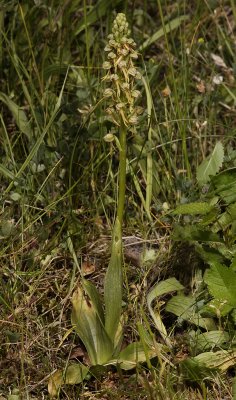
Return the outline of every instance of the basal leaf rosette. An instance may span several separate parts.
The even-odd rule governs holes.
[[[130,33],[126,17],[123,13],[119,13],[113,22],[112,34],[108,35],[108,42],[104,50],[108,53],[107,60],[103,63],[103,67],[107,72],[103,79],[106,83],[107,87],[104,91],[104,97],[110,100],[108,102],[109,105],[106,111],[112,122],[119,126],[123,123],[126,127],[131,128],[138,123],[138,117],[143,111],[141,107],[134,106],[136,99],[140,96],[140,92],[134,88],[138,79],[141,79],[141,75],[135,66],[134,61],[138,58],[138,54],[136,50],[136,44],[133,39],[129,37]]]

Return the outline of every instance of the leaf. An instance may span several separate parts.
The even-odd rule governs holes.
[[[175,210],[171,213],[173,214],[182,215],[188,214],[192,215],[196,215],[200,214],[202,215],[206,214],[210,212],[214,206],[206,202],[194,202],[192,203],[184,204],[177,206]]]
[[[31,137],[31,131],[29,122],[25,113],[25,112],[4,93],[0,92],[0,100],[5,103],[11,112],[20,131],[24,133],[28,138],[29,140]]]
[[[105,277],[104,289],[105,309],[105,325],[108,335],[113,343],[114,345],[116,333],[119,326],[121,316],[122,304],[122,265],[123,261],[122,252],[122,238],[120,222],[117,217],[116,220],[113,232],[111,257]]]
[[[236,365],[236,351],[224,350],[218,350],[220,351],[212,352],[205,352],[200,354],[193,358],[199,363],[199,365],[205,366],[208,368],[216,368],[221,370],[222,371],[226,371],[227,369]]]
[[[219,171],[222,166],[223,161],[224,157],[224,150],[223,146],[221,142],[217,142],[215,147],[211,155],[201,163],[197,170],[197,177],[198,183],[202,186],[208,182],[209,182],[210,178],[210,176],[215,176]]]
[[[57,397],[59,391],[62,385],[66,384],[70,384],[72,385],[81,383],[86,377],[89,371],[89,367],[82,365],[84,364],[73,364],[68,366],[68,367],[65,371],[59,370],[55,371],[51,376],[49,380],[48,386],[48,390],[50,397]]]
[[[208,330],[215,329],[215,325],[212,319],[208,318],[202,318],[198,312],[196,312],[196,300],[193,298],[186,296],[180,294],[175,296],[169,300],[165,308],[166,311],[174,314],[180,318],[180,319],[188,321],[190,323]]]
[[[74,325],[75,329],[85,346],[89,356],[90,360],[93,365],[99,364],[103,364],[108,361],[111,357],[113,352],[113,346],[111,341],[99,316],[97,310],[100,306],[98,304],[94,305],[96,301],[96,296],[92,299],[86,298],[82,290],[79,286],[75,291],[72,297],[72,324]]]
[[[13,173],[2,164],[0,164],[0,173],[1,173],[6,177],[12,179],[10,180],[14,180],[15,177]]]
[[[92,303],[100,319],[103,324],[105,323],[104,313],[103,311],[103,307],[100,295],[96,288],[91,282],[84,279],[83,282],[83,286],[86,291],[86,292],[91,300]]]
[[[229,204],[236,201],[236,168],[233,168],[223,171],[212,178],[211,181],[212,184],[215,189],[215,193],[219,195],[223,201],[227,204]]]
[[[232,307],[236,307],[236,273],[227,267],[217,263],[213,264],[205,273],[204,278],[205,283],[208,285],[208,289],[212,296],[216,299],[220,301],[225,304],[231,305]]]
[[[168,337],[166,329],[163,323],[160,315],[160,311],[158,309],[158,312],[152,308],[152,301],[165,294],[170,293],[177,290],[181,290],[185,288],[174,278],[170,278],[164,281],[160,282],[159,282],[151,289],[147,296],[147,302],[149,311],[155,323],[156,327],[168,346],[172,347],[170,339]]]
[[[224,230],[231,224],[236,220],[236,203],[232,203],[234,204],[231,204],[227,207],[225,212],[221,214],[217,220],[212,227],[212,229],[214,232],[218,232],[220,230]]]
[[[136,367],[138,363],[145,362],[147,361],[147,356],[150,359],[157,356],[156,352],[154,348],[155,347],[148,347],[147,352],[147,354],[144,350],[143,345],[141,342],[133,342],[120,352],[119,357],[117,357],[117,359],[112,360],[106,365],[115,365],[119,364],[120,368],[125,369],[123,370],[128,370],[132,369]]]
[[[148,47],[153,43],[157,41],[166,34],[167,34],[180,26],[182,22],[188,19],[190,17],[187,15],[182,15],[166,23],[165,26],[161,28],[157,31],[142,44],[139,49],[141,51],[145,50]]]
[[[181,370],[183,377],[189,381],[202,383],[203,380],[210,379],[216,371],[216,369],[212,369],[203,364],[199,363],[195,358],[188,358],[180,363]]]
[[[211,330],[213,331],[205,332],[201,334],[196,333],[194,338],[193,339],[193,346],[196,351],[205,351],[211,349],[215,347],[221,347],[225,344],[229,342],[230,338],[228,333],[223,331],[217,330]]]
[[[183,227],[176,224],[174,228],[172,236],[174,240],[179,241],[187,241],[208,242],[221,242],[223,241],[217,233],[215,233],[209,230],[199,228],[195,225],[189,225],[183,226]]]

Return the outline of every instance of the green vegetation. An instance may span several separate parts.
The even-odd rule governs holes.
[[[0,80],[0,134],[1,144],[0,177],[1,189],[0,252],[1,258],[0,281],[0,400],[67,399],[236,399],[235,367],[236,363],[236,184],[235,115],[236,93],[235,76],[236,8],[232,0],[181,1],[73,0],[21,1],[0,1]]]

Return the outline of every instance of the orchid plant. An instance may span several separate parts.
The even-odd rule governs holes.
[[[113,122],[119,133],[119,137],[110,133],[104,137],[108,141],[115,140],[119,153],[118,197],[117,204],[117,213],[113,230],[111,256],[105,278],[104,289],[104,307],[99,293],[93,284],[81,277],[81,285],[75,291],[72,297],[72,322],[73,326],[86,348],[90,361],[89,366],[80,363],[68,365],[65,371],[58,370],[51,375],[48,388],[50,396],[55,397],[63,384],[74,384],[82,382],[92,370],[94,366],[119,365],[120,368],[127,369],[134,368],[138,363],[146,360],[156,355],[155,349],[146,332],[139,342],[130,343],[125,349],[121,350],[122,338],[122,298],[123,276],[122,231],[123,217],[125,205],[126,169],[127,134],[138,122],[138,117],[142,112],[142,108],[135,105],[135,101],[140,94],[135,88],[136,82],[141,76],[134,64],[138,56],[135,42],[130,36],[130,32],[125,14],[119,13],[113,23],[112,33],[108,37],[108,42],[105,48],[107,59],[102,65],[106,73],[103,79],[107,86],[103,93],[103,98],[108,104],[106,111],[109,119]]]

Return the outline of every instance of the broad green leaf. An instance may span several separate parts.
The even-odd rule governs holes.
[[[196,312],[196,300],[190,297],[182,295],[177,295],[169,300],[165,308],[166,311],[174,314],[179,317],[180,320],[184,320],[190,323],[203,328],[209,330],[215,329],[215,325],[212,319],[208,318],[202,318],[199,313]]]
[[[99,293],[95,286],[89,281],[85,279],[82,280],[83,287],[88,295],[102,323],[104,324],[105,322],[103,307],[100,294]]]
[[[20,131],[24,133],[30,139],[32,135],[31,134],[30,124],[24,111],[5,94],[1,92],[0,93],[0,101],[4,102],[7,106],[11,112]]]
[[[48,386],[48,390],[50,397],[57,397],[59,391],[62,385],[66,384],[70,384],[72,385],[81,383],[86,377],[89,371],[88,367],[78,363],[79,364],[73,364],[68,366],[68,367],[65,371],[59,370],[55,371],[51,376],[49,380]]]
[[[171,347],[171,342],[169,338],[168,337],[166,329],[162,321],[160,313],[160,309],[157,304],[157,306],[154,311],[152,305],[153,299],[157,299],[161,296],[165,294],[184,289],[184,287],[174,278],[170,278],[166,280],[158,283],[151,289],[147,296],[147,302],[149,311],[155,323],[156,327],[161,335],[165,341],[167,345]]]
[[[134,368],[136,367],[138,363],[145,362],[147,361],[147,357],[150,359],[157,356],[156,352],[154,347],[148,347],[147,350],[147,354],[144,350],[143,345],[141,342],[133,342],[120,352],[119,357],[110,361],[105,365],[115,365],[119,364],[120,367],[125,370],[129,370]]]
[[[217,263],[222,263],[224,262],[224,258],[221,253],[220,254],[217,247],[217,249],[209,247],[206,245],[204,245],[196,244],[196,250],[203,260],[210,265],[214,265],[217,261]]]
[[[107,271],[105,277],[104,289],[105,311],[105,324],[106,330],[113,344],[114,344],[116,333],[119,326],[121,316],[122,306],[122,265],[123,261],[122,252],[122,238],[120,222],[117,217],[115,224],[113,232],[112,245],[111,256]]]
[[[163,27],[161,28],[157,31],[142,44],[139,49],[141,51],[145,50],[148,47],[152,44],[157,41],[166,34],[172,31],[180,26],[182,22],[188,19],[190,17],[187,15],[182,15],[166,23],[164,29]]]
[[[227,267],[220,264],[216,263],[209,268],[205,273],[204,278],[205,283],[208,285],[208,289],[212,296],[224,304],[231,305],[232,307],[236,307],[236,273]]]
[[[108,361],[111,357],[113,352],[113,346],[111,341],[99,316],[97,312],[97,307],[95,307],[91,299],[85,297],[82,289],[79,287],[74,293],[72,297],[72,323],[74,327],[80,338],[84,344],[88,353],[92,365],[103,364]]]
[[[197,170],[197,179],[199,184],[202,185],[206,184],[210,180],[210,176],[215,176],[219,171],[222,166],[223,161],[224,157],[224,151],[223,146],[221,142],[217,142],[217,143],[211,155],[201,163]]]
[[[199,215],[197,214],[203,215],[208,213],[212,210],[213,206],[206,202],[195,202],[193,203],[183,204],[176,207],[176,208],[172,213],[172,214],[183,215],[187,214],[194,215]]]
[[[234,204],[231,204],[227,207],[225,212],[221,214],[217,220],[214,224],[212,228],[212,229],[214,232],[218,232],[220,230],[224,230],[231,224],[236,220],[236,203],[232,203]]]
[[[232,271],[236,272],[236,257],[234,254],[234,256],[231,263],[230,268]]]
[[[201,334],[196,333],[194,338],[193,339],[193,346],[196,351],[204,351],[215,348],[216,347],[221,347],[225,344],[229,342],[230,338],[228,333],[223,331],[218,330],[214,330],[214,331],[205,332]]]
[[[184,378],[195,383],[197,382],[202,383],[202,381],[207,379],[211,379],[216,371],[217,370],[206,366],[206,365],[199,362],[194,358],[187,358],[187,359],[181,362],[180,365],[182,374]]]
[[[202,228],[198,228],[198,226],[194,225],[190,225],[182,226],[175,224],[174,229],[172,236],[174,240],[179,241],[187,241],[208,242],[221,242],[223,241],[218,234],[211,231],[212,230],[207,230]]]
[[[221,370],[222,371],[226,371],[227,369],[236,365],[236,351],[224,350],[218,350],[220,351],[212,352],[205,352],[200,354],[193,358],[195,360],[199,363],[199,365],[205,366],[208,368],[216,368]]]
[[[219,195],[224,202],[224,203],[229,204],[236,201],[236,168],[230,168],[232,169],[225,170],[213,177],[211,179],[212,184],[215,189],[215,193]]]

